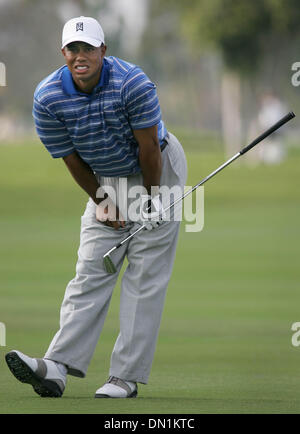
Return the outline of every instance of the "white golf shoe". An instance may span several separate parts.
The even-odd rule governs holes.
[[[138,391],[137,384],[134,382],[125,381],[116,377],[110,376],[107,382],[101,387],[97,390],[95,394],[95,398],[136,398]]]
[[[8,366],[13,375],[21,382],[31,384],[35,392],[42,397],[61,397],[65,389],[67,369],[65,365],[50,360],[44,359],[31,358],[20,352],[15,350],[14,350],[6,354],[5,358]]]

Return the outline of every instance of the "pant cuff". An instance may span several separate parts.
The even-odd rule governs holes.
[[[86,372],[82,370],[73,363],[71,362],[73,361],[68,361],[59,356],[52,355],[50,356],[44,356],[45,359],[51,360],[56,362],[61,363],[65,365],[67,369],[67,374],[73,376],[81,378],[83,378],[86,376]]]
[[[142,375],[134,374],[126,372],[118,373],[111,371],[109,372],[109,376],[113,376],[119,378],[120,378],[124,381],[129,381],[144,384],[146,385],[148,382],[148,377],[145,377],[145,375]]]

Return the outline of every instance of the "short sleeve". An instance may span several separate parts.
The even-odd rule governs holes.
[[[33,116],[37,133],[40,139],[53,158],[60,158],[70,154],[75,151],[72,141],[69,136],[68,132],[64,124],[59,120],[42,104],[34,97],[33,110]]]
[[[158,98],[155,86],[141,69],[135,66],[127,75],[121,91],[122,93],[122,98],[125,110],[128,116],[129,122],[133,130],[134,129],[140,129],[150,127],[158,124],[161,119],[161,112]]]

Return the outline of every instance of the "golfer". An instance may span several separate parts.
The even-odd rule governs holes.
[[[113,348],[108,379],[95,393],[96,398],[128,398],[137,396],[137,383],[147,384],[154,355],[167,286],[172,272],[180,222],[173,218],[158,219],[158,215],[165,216],[160,187],[179,187],[178,196],[182,194],[186,178],[186,161],[182,147],[174,135],[167,131],[163,122],[155,86],[139,67],[113,56],[107,56],[103,30],[96,19],[81,16],[70,20],[64,26],[62,37],[62,52],[66,64],[45,78],[38,86],[34,95],[33,114],[38,135],[53,158],[62,158],[74,179],[89,197],[81,222],[80,244],[75,276],[67,286],[61,309],[60,326],[43,358],[39,359],[29,357],[18,351],[6,353],[6,360],[11,371],[19,381],[33,385],[35,392],[44,397],[61,397],[64,391],[68,374],[79,377],[85,377],[105,320],[113,290],[125,257],[129,263],[122,277],[120,307],[120,332]],[[103,265],[102,256],[144,222],[146,228],[117,250],[114,257],[117,273],[109,275]],[[141,188],[140,206],[136,208],[130,191]],[[137,209],[136,213],[130,213],[129,208]]]

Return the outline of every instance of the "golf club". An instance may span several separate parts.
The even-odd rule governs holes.
[[[294,112],[290,112],[285,116],[263,133],[247,146],[240,151],[206,177],[202,179],[199,183],[194,186],[189,190],[182,196],[173,202],[170,206],[164,210],[167,211],[181,201],[187,196],[214,176],[238,158],[247,152],[271,134],[277,130],[286,123],[295,117]],[[140,227],[118,244],[109,250],[103,257],[104,266],[107,272],[111,274],[115,273],[117,270],[110,256],[112,252],[119,248],[147,226],[141,225]]]

